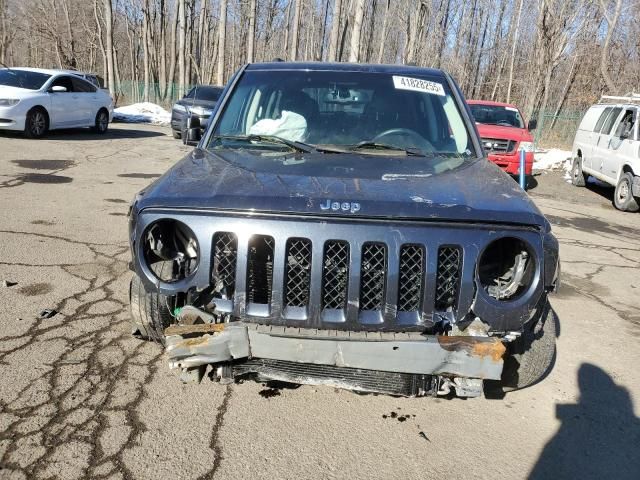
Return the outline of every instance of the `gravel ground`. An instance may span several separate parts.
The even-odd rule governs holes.
[[[0,478],[221,478],[493,478],[640,478],[640,355],[639,272],[640,262],[640,216],[613,210],[609,189],[578,189],[566,183],[559,172],[538,174],[531,195],[551,221],[562,245],[563,288],[551,301],[561,323],[556,363],[552,372],[540,385],[496,399],[395,398],[381,395],[360,395],[325,387],[276,388],[272,390],[252,381],[225,387],[208,381],[184,386],[169,369],[160,347],[128,336],[127,208],[132,196],[188,151],[162,127],[117,125],[103,138],[84,131],[53,133],[45,140],[35,141],[0,133]],[[46,307],[60,312],[48,319],[36,319]],[[3,279],[17,284],[2,287]]]

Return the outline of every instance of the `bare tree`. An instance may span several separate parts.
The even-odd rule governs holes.
[[[352,31],[351,38],[349,61],[352,62],[358,62],[359,60],[360,42],[365,5],[365,0],[356,0],[355,8],[355,12]]]
[[[218,47],[218,54],[217,83],[219,85],[224,85],[225,69],[225,45],[226,35],[227,13],[227,0],[220,0],[219,34]]]
[[[255,37],[256,9],[256,0],[250,0],[249,15],[249,28],[247,46],[247,62],[253,62],[254,60]]]
[[[334,0],[334,6],[332,18],[332,26],[331,30],[328,60],[332,62],[337,61],[337,54],[339,41],[340,27],[340,18],[341,12],[342,0]]]
[[[114,60],[113,35],[113,30],[112,7],[111,0],[104,0],[104,17],[106,29],[106,39],[107,69],[107,79],[110,96],[115,97],[115,83]]]
[[[609,61],[609,51],[611,40],[621,13],[623,1],[621,0],[615,0],[613,12],[612,14],[610,13],[607,5],[604,0],[600,0],[600,4],[607,23],[607,31],[601,51],[600,64],[600,69],[601,73],[609,92],[614,93],[617,91],[617,87],[610,74],[608,65]]]

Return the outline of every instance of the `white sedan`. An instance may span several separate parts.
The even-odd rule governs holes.
[[[109,93],[93,85],[79,76],[72,73],[56,70],[24,68],[1,68],[0,73],[0,130],[23,131],[27,137],[36,138],[44,136],[48,130],[65,128],[90,127],[97,133],[105,133],[112,118],[113,108],[113,101]]]

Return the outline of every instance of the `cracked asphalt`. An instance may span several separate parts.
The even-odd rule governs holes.
[[[103,137],[79,130],[51,133],[47,139],[35,141],[0,133],[0,479],[139,478],[143,479],[350,478],[640,478],[640,298],[640,215],[620,213],[612,208],[608,189],[577,189],[565,183],[560,173],[540,174],[531,195],[550,220],[561,243],[563,287],[551,301],[560,321],[557,358],[553,371],[542,383],[525,390],[490,399],[395,398],[381,395],[359,395],[326,387],[272,388],[253,382],[224,386],[206,380],[200,385],[182,384],[168,368],[160,346],[131,338],[128,324],[127,207],[134,194],[189,150],[171,137],[167,128],[117,124]],[[44,308],[59,312],[50,318],[37,318]]]

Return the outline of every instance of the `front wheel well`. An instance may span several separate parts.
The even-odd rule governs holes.
[[[50,120],[50,116],[47,110],[44,106],[40,105],[35,105],[28,110],[27,115],[35,110],[42,110],[46,116],[48,121]]]
[[[622,173],[630,173],[633,175],[635,175],[633,169],[627,164],[625,165],[624,165],[622,169]]]

